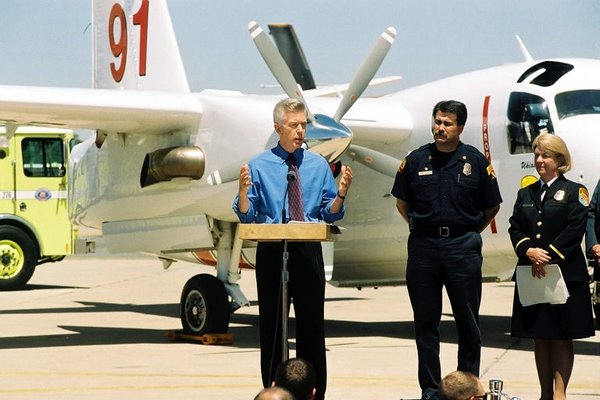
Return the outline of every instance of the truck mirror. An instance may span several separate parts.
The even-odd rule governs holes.
[[[5,159],[8,154],[9,145],[10,141],[6,134],[0,134],[0,159]]]

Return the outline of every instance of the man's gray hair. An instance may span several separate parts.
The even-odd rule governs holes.
[[[285,121],[285,114],[291,112],[297,112],[306,111],[306,107],[304,103],[297,99],[293,98],[288,98],[281,100],[275,105],[273,113],[273,121],[278,124],[283,124]]]

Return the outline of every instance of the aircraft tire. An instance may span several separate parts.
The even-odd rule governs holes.
[[[19,289],[26,285],[32,276],[36,267],[38,256],[38,250],[33,240],[25,232],[14,226],[6,225],[0,227],[0,290],[12,290]]]
[[[185,332],[195,335],[202,335],[208,333],[227,333],[230,317],[230,309],[227,294],[223,283],[214,276],[207,274],[198,274],[189,279],[186,283],[181,294],[180,309],[180,316],[183,328]]]

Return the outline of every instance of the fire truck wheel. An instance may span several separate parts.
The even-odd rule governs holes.
[[[207,274],[199,274],[189,279],[185,285],[181,294],[180,309],[180,317],[184,331],[188,333],[201,336],[206,333],[227,333],[230,317],[230,309],[227,294],[223,283],[214,276]]]
[[[36,245],[30,237],[19,228],[12,226],[0,226],[0,290],[12,290],[22,288],[29,280],[34,272],[38,257]]]

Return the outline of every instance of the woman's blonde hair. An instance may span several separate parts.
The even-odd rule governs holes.
[[[550,154],[557,158],[561,163],[558,169],[563,174],[567,172],[571,169],[571,157],[568,149],[564,141],[560,137],[553,134],[543,133],[538,136],[534,139],[532,146],[533,152],[538,147],[545,152]]]

